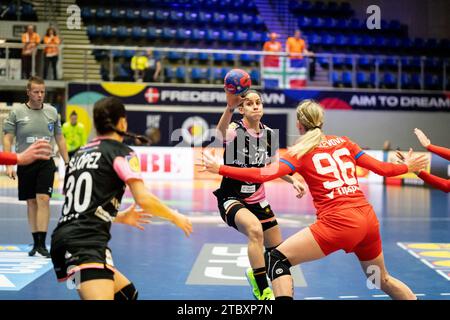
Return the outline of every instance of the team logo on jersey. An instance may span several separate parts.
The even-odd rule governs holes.
[[[126,157],[126,159],[129,165],[130,169],[134,172],[140,172],[140,167],[139,158],[134,154]]]
[[[53,132],[54,128],[54,124],[55,123],[52,122],[48,123],[48,128],[51,133]]]

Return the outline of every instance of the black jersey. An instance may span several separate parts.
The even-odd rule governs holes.
[[[124,182],[118,175],[114,167],[115,159],[121,157],[129,161],[133,160],[135,165],[139,163],[132,149],[120,142],[109,139],[99,139],[92,142],[79,149],[71,159],[67,168],[64,187],[65,195],[65,201],[62,211],[62,215],[52,236],[52,246],[67,243],[74,245],[91,245],[106,244],[110,239],[110,230],[111,224],[117,214],[126,186]]]
[[[249,133],[242,120],[231,122],[228,130],[234,130],[235,132],[233,140],[226,142],[224,153],[224,164],[237,167],[263,167],[270,163],[271,159],[276,153],[279,147],[278,143],[278,139],[273,130],[261,123],[260,124],[260,133],[257,135]],[[220,187],[220,194],[223,196],[231,196],[244,199],[250,197],[260,188],[261,184],[255,183],[245,182],[225,177],[223,177]]]

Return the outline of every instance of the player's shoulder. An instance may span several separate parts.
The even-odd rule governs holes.
[[[43,104],[43,109],[45,110],[49,110],[53,112],[57,112],[56,106],[55,108],[53,105],[46,103]]]

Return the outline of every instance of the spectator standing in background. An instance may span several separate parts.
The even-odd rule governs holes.
[[[34,25],[28,25],[26,32],[22,34],[22,41],[23,45],[22,54],[22,78],[27,79],[31,77],[32,71],[32,57],[36,50],[37,44],[38,46],[41,40],[39,34],[34,31]],[[35,63],[36,65],[36,60]]]
[[[291,60],[291,66],[295,67],[299,67],[299,66],[304,64],[303,55],[308,56],[311,60],[309,64],[309,69],[310,79],[313,80],[315,76],[315,63],[314,52],[308,50],[307,42],[302,38],[301,30],[297,29],[293,37],[288,37],[286,44],[286,52],[288,53]]]
[[[44,66],[44,79],[47,79],[49,65],[51,64],[53,73],[53,80],[57,80],[57,67],[56,69],[59,53],[59,48],[60,40],[57,34],[55,29],[53,27],[49,27],[44,38],[44,43],[46,46],[44,50],[45,55]]]
[[[281,42],[277,41],[277,39],[279,35],[277,33],[273,32],[269,34],[269,39],[271,40],[266,41],[263,46],[263,51],[274,52],[282,52],[282,46]],[[273,55],[275,56],[267,55],[265,56],[264,57],[264,66],[269,66],[278,65],[279,56]]]

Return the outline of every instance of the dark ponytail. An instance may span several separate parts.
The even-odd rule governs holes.
[[[116,126],[119,120],[126,117],[126,113],[125,108],[121,100],[115,97],[105,97],[95,103],[93,112],[94,116],[94,124],[98,134],[103,135],[113,132],[115,132],[122,136],[128,137],[139,140],[145,144],[149,144],[149,141],[146,137],[129,132],[124,132],[116,128]]]

